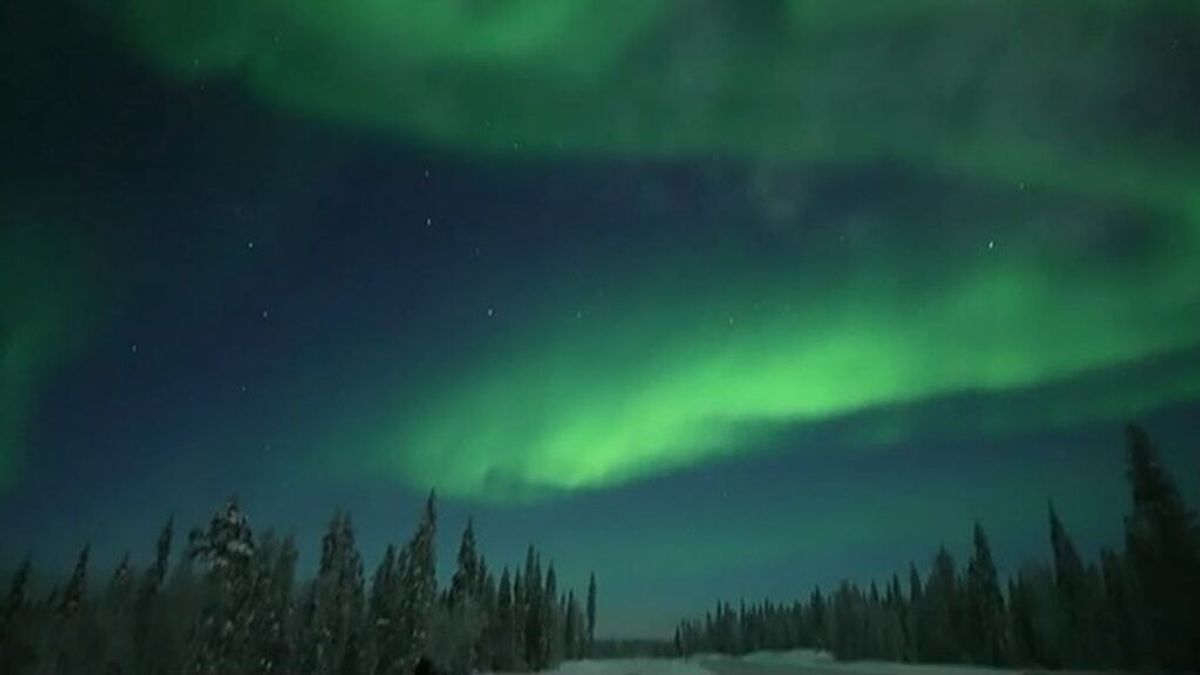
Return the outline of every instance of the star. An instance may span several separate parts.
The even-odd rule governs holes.
[[[488,307],[486,311],[487,316],[489,317],[493,317],[494,315],[494,308],[492,307]]]
[[[263,309],[261,313],[261,315],[263,319],[267,319],[269,315],[269,313],[267,309]]]
[[[987,248],[992,251],[995,247],[995,241],[993,240],[989,240],[987,244]]]

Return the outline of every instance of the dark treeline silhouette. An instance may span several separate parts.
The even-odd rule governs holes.
[[[97,592],[89,582],[87,546],[83,549],[70,576],[44,594],[31,591],[31,564],[27,557],[14,576],[7,595],[0,598],[0,673],[139,675],[302,673],[309,675],[386,675],[415,672],[456,674],[479,670],[515,671],[544,669],[562,660],[589,654],[595,627],[596,581],[591,577],[585,606],[573,591],[562,591],[552,562],[543,572],[541,555],[530,545],[523,566],[504,567],[497,576],[478,552],[471,522],[464,530],[450,587],[438,590],[435,566],[436,510],[431,493],[413,537],[401,547],[389,546],[367,583],[349,514],[335,513],[322,540],[317,576],[302,583],[296,580],[297,549],[293,537],[256,536],[235,499],[216,512],[207,528],[191,531],[184,553],[172,567],[174,523],[168,520],[158,539],[153,562],[146,569],[136,570],[126,556]]]
[[[1048,512],[1052,561],[1025,564],[1002,588],[983,526],[975,523],[973,553],[962,571],[944,546],[935,553],[927,578],[921,578],[915,564],[880,585],[860,586],[845,580],[828,595],[818,588],[805,600],[780,605],[769,601],[749,606],[720,603],[701,620],[683,621],[674,634],[674,648],[681,655],[713,651],[734,655],[762,649],[822,648],[845,660],[868,658],[916,662],[950,662],[1055,668],[1108,668],[1200,671],[1200,534],[1194,514],[1190,512],[1145,431],[1132,424],[1128,429],[1127,475],[1132,493],[1131,509],[1125,519],[1124,551],[1104,550],[1097,561],[1085,563],[1051,504]]]

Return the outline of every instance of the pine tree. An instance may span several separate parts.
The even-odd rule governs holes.
[[[562,660],[562,625],[557,588],[557,576],[552,561],[547,568],[541,613],[541,636],[542,646],[541,662],[544,667],[552,666]]]
[[[934,662],[951,662],[957,660],[961,655],[958,631],[960,616],[960,596],[953,558],[943,545],[935,556],[931,572],[924,591],[924,619],[922,623],[925,651],[922,655],[922,660]]]
[[[139,585],[133,611],[132,638],[135,668],[140,672],[156,672],[166,665],[153,663],[150,659],[149,641],[155,616],[161,605],[161,593],[166,577],[173,537],[173,516],[167,520],[160,533],[156,543],[156,552],[154,564],[145,572]]]
[[[87,569],[90,550],[90,545],[85,545],[78,555],[75,567],[62,595],[58,608],[59,616],[64,619],[69,619],[73,617],[79,612],[80,608],[86,597],[87,583]]]
[[[231,499],[213,517],[207,531],[193,530],[189,538],[189,557],[206,563],[206,604],[194,636],[192,673],[215,674],[253,670],[249,648],[253,634],[252,580],[251,567],[255,547],[254,538],[246,517],[239,508],[236,499]]]
[[[593,648],[595,637],[596,613],[596,585],[594,572],[589,577],[586,612],[587,616],[586,649],[586,655],[591,656],[593,652]]]
[[[431,491],[416,532],[406,547],[402,559],[400,591],[401,607],[399,612],[401,637],[404,652],[409,662],[405,667],[410,667],[419,658],[428,654],[430,646],[430,623],[437,594],[435,557],[436,521],[435,494]]]
[[[395,547],[389,545],[373,576],[368,609],[368,623],[371,631],[372,653],[370,672],[374,675],[387,675],[401,671],[404,656],[397,638],[397,627],[399,623],[398,610],[399,577]]]
[[[269,532],[262,537],[256,551],[253,568],[255,593],[253,604],[257,616],[255,622],[256,627],[252,648],[252,661],[256,666],[254,672],[265,674],[294,672],[293,664],[296,650],[293,604],[295,565],[298,556],[293,537],[280,538]]]
[[[1049,515],[1056,587],[1064,621],[1058,653],[1063,666],[1095,666],[1092,657],[1097,648],[1094,639],[1093,616],[1093,598],[1090,591],[1085,567],[1070,537],[1051,503],[1049,507]]]
[[[26,555],[13,575],[4,604],[0,608],[0,672],[9,673],[17,673],[34,662],[36,658],[36,648],[29,622],[30,599],[28,595],[28,586],[32,568],[31,556]]]
[[[579,608],[573,590],[569,590],[567,598],[567,606],[564,619],[563,640],[565,658],[569,660],[580,658],[580,645],[581,625]]]
[[[457,560],[457,568],[452,580],[449,595],[449,601],[452,606],[460,605],[476,595],[481,579],[478,556],[472,521],[469,519],[463,533]]]
[[[1001,665],[1007,652],[1005,633],[1006,620],[1004,602],[999,586],[998,577],[992,557],[990,547],[982,526],[977,522],[974,528],[974,553],[968,565],[966,593],[966,620],[967,652],[975,663]]]
[[[304,671],[319,675],[334,675],[342,671],[347,660],[358,662],[357,646],[364,600],[363,577],[361,558],[355,546],[353,527],[348,514],[335,513],[322,540],[322,550],[317,577],[314,581],[310,601],[311,605],[304,630]]]
[[[536,553],[534,548],[531,544],[527,551],[524,576],[524,610],[525,614],[524,637],[524,655],[526,663],[531,670],[540,670],[545,667],[544,650],[544,606],[540,557]]]
[[[1110,625],[1109,639],[1113,646],[1113,658],[1107,665],[1114,666],[1126,670],[1135,670],[1141,665],[1143,632],[1135,603],[1135,586],[1127,564],[1117,552],[1106,550],[1101,553],[1102,568]]]
[[[525,627],[527,619],[527,598],[521,569],[519,566],[514,569],[513,576],[512,601],[512,631],[514,662],[519,669],[528,666],[525,660]]]
[[[516,669],[517,665],[515,641],[514,602],[509,570],[506,566],[502,571],[499,584],[495,618],[493,619],[495,642],[494,651],[493,668],[498,671],[511,671]]]
[[[1132,511],[1126,520],[1126,539],[1127,555],[1142,593],[1141,612],[1144,618],[1154,663],[1169,669],[1200,669],[1200,599],[1200,534],[1194,514],[1187,509],[1173,479],[1162,462],[1158,451],[1145,431],[1135,424],[1127,428],[1128,450],[1128,477],[1132,490]]]

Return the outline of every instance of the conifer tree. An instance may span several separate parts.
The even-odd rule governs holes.
[[[253,582],[251,568],[255,547],[255,541],[247,519],[234,498],[230,500],[213,517],[207,530],[193,530],[189,537],[189,557],[205,563],[205,604],[191,650],[193,657],[191,672],[209,675],[253,670],[250,646],[254,632],[255,613],[252,606]]]
[[[965,634],[967,638],[966,650],[974,662],[993,665],[1001,665],[1007,652],[1005,633],[1006,622],[1004,602],[999,586],[998,577],[987,538],[982,526],[977,522],[974,528],[974,552],[968,566],[966,590],[965,595],[966,601]]]
[[[419,657],[429,654],[431,619],[437,594],[435,556],[436,521],[435,494],[431,491],[416,532],[406,547],[400,577],[400,630],[404,653],[409,662],[406,666],[410,667]]]
[[[961,656],[958,631],[960,616],[960,597],[954,561],[950,553],[942,545],[937,552],[924,592],[924,616],[923,627],[925,651],[921,659],[933,662],[953,662]]]
[[[594,573],[590,573],[589,577],[586,612],[587,616],[586,650],[585,654],[591,657],[595,638],[596,612],[596,585]]]
[[[370,672],[374,675],[387,675],[400,671],[404,656],[397,635],[399,622],[398,613],[399,573],[397,567],[396,551],[394,545],[389,544],[381,561],[374,572],[370,594],[368,610],[368,623],[371,633],[371,647]]]
[[[495,639],[493,668],[499,671],[510,671],[517,668],[514,614],[515,608],[513,592],[509,571],[506,566],[502,571],[499,584],[495,618],[493,622]]]
[[[1162,462],[1158,451],[1145,431],[1136,424],[1127,428],[1127,474],[1132,490],[1132,511],[1126,520],[1127,555],[1143,595],[1141,605],[1154,662],[1159,666],[1170,669],[1200,669],[1200,598],[1200,534],[1194,514],[1187,509],[1175,482]]]
[[[362,560],[355,546],[354,530],[349,515],[339,512],[334,515],[322,540],[322,549],[317,576],[313,583],[310,608],[304,631],[304,670],[315,675],[334,675],[342,671],[347,661],[358,662],[357,646],[364,600]]]

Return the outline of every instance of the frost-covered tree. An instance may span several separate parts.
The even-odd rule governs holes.
[[[252,671],[254,665],[251,645],[254,636],[256,616],[252,605],[254,577],[252,570],[255,542],[248,520],[233,498],[212,516],[208,530],[193,530],[189,536],[188,556],[205,564],[205,605],[193,637],[191,672],[199,674],[217,674]]]
[[[339,512],[334,515],[322,540],[322,550],[317,576],[311,589],[310,604],[303,632],[303,671],[317,675],[333,675],[343,671],[347,662],[359,663],[357,634],[361,631],[364,596],[362,562],[355,545],[354,532],[349,515]]]
[[[404,658],[402,643],[398,638],[399,613],[399,587],[400,579],[396,551],[394,545],[389,545],[373,576],[370,593],[368,612],[368,623],[371,641],[370,672],[374,675],[387,675],[401,671]]]
[[[253,602],[257,613],[255,634],[252,649],[252,658],[255,665],[255,672],[264,674],[293,672],[297,637],[297,629],[294,610],[294,588],[295,566],[298,555],[293,538],[289,536],[281,538],[269,533],[262,538],[256,551],[253,573],[255,577],[255,598]]]
[[[398,626],[403,655],[410,662],[403,664],[408,669],[418,658],[428,653],[430,645],[430,623],[437,595],[435,557],[436,523],[435,495],[432,491],[428,498],[415,534],[404,549],[400,566]]]

